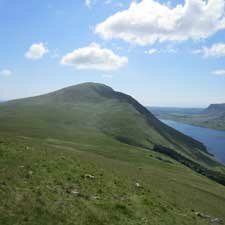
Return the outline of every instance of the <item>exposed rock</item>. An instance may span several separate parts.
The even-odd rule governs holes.
[[[135,185],[136,187],[140,188],[142,186],[140,184],[136,182]]]
[[[95,179],[95,176],[94,176],[90,174],[85,174],[84,177],[90,179]]]
[[[215,224],[223,224],[223,221],[221,219],[217,218],[213,218],[212,216],[205,214],[201,212],[195,211],[194,209],[190,210],[195,213],[195,215],[201,218],[205,219],[209,219],[212,225]]]
[[[74,195],[79,196],[80,194],[81,193],[76,190],[72,190],[71,193]]]
[[[222,220],[218,218],[212,218],[211,221],[212,224],[222,224]]]
[[[210,216],[200,212],[195,212],[195,215],[202,218],[212,218]]]
[[[92,196],[92,199],[97,200],[101,199],[100,198],[99,196]]]

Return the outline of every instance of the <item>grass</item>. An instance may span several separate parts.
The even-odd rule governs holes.
[[[225,204],[225,191],[224,187],[196,173],[164,155],[118,143],[113,144],[107,149],[108,140],[101,148],[97,145],[90,145],[87,150],[85,146],[78,144],[74,147],[59,140],[43,140],[31,138],[15,137],[14,138],[1,132],[0,157],[0,175],[1,179],[0,188],[1,201],[0,212],[0,224],[94,224],[188,224],[210,224],[208,220],[196,216],[193,210],[202,212],[211,216],[225,220],[224,208]],[[86,179],[85,174],[92,174],[96,179]],[[140,187],[136,187],[136,182],[140,183]],[[79,195],[73,194],[75,190]]]
[[[210,224],[210,219],[218,218],[225,222],[225,187],[194,171],[175,160],[180,158],[193,165],[197,165],[207,170],[224,174],[224,167],[214,160],[206,151],[202,144],[162,124],[156,119],[143,107],[130,97],[114,91],[107,87],[95,84],[85,84],[38,97],[0,104],[0,224],[9,225],[61,224],[66,225],[107,224],[135,225],[139,224],[166,225],[179,225]],[[207,214],[211,218],[201,218],[196,212]],[[156,145],[160,150],[156,151]]]

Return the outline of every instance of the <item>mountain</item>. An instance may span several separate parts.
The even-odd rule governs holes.
[[[45,95],[18,100],[3,103],[0,107],[0,118],[1,128],[11,132],[20,130],[21,135],[36,137],[37,136],[43,138],[47,136],[72,141],[77,135],[81,136],[88,133],[89,138],[93,136],[94,142],[96,134],[108,136],[126,144],[161,152],[170,156],[192,168],[223,183],[225,182],[215,172],[215,176],[208,171],[208,166],[215,166],[220,165],[212,157],[201,143],[167,126],[154,117],[149,111],[130,96],[116,91],[109,87],[102,84],[92,83],[86,83],[70,87]]]
[[[209,107],[204,110],[203,113],[206,114],[213,114],[213,115],[218,117],[223,114],[225,113],[225,103],[221,104],[213,104],[209,105]]]
[[[225,103],[221,104],[212,104],[208,107],[205,109],[186,109],[174,108],[160,107],[162,108],[156,107],[149,107],[149,110],[153,112],[154,115],[160,119],[166,119],[173,120],[199,126],[215,129],[220,130],[225,130]]]
[[[189,115],[198,114],[204,111],[206,109],[202,108],[187,108],[171,107],[146,107],[155,115],[157,115],[157,113],[163,114],[162,113],[168,114],[169,113],[177,115]]]
[[[73,220],[80,224],[137,224],[144,219],[146,224],[204,224],[206,220],[210,220],[215,218],[224,219],[225,196],[225,189],[221,184],[225,184],[225,168],[212,157],[200,142],[182,134],[160,122],[144,107],[130,96],[116,91],[109,87],[102,84],[92,83],[84,83],[40,96],[6,102],[0,105],[0,198],[3,203],[0,209],[0,214],[4,215],[0,220],[1,224],[73,224]],[[210,215],[206,219],[202,219],[199,213]]]

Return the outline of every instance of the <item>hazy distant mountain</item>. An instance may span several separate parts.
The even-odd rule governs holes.
[[[200,113],[204,111],[204,108],[188,108],[172,107],[147,107],[153,114],[157,114],[158,112],[163,113],[163,112],[168,113],[173,113],[189,115],[190,114],[196,114]]]
[[[149,107],[149,110],[157,117],[161,119],[166,119],[178,121],[195,125],[221,130],[225,130],[225,103],[221,104],[212,104],[208,107],[205,109],[185,109],[181,108],[153,107]]]
[[[225,113],[225,103],[221,104],[212,104],[202,112],[205,114],[208,114],[215,115],[219,116]]]

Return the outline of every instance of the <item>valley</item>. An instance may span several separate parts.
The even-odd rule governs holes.
[[[211,104],[208,108],[204,109],[200,108],[195,108],[191,109],[187,108],[178,108],[156,107],[148,107],[148,108],[154,115],[160,119],[172,120],[189,124],[218,130],[225,130],[225,104]]]

